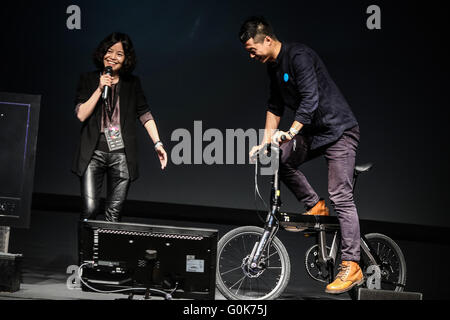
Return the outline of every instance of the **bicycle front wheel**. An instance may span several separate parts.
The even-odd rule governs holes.
[[[230,231],[221,238],[218,244],[217,257],[218,261],[217,266],[217,287],[224,297],[231,300],[270,300],[278,298],[286,287],[290,277],[290,262],[288,254],[282,242],[275,236],[261,257],[261,265],[252,269],[248,267],[248,260],[253,250],[263,234],[265,229],[253,226],[245,226]]]

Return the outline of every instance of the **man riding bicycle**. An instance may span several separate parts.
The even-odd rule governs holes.
[[[251,17],[244,22],[239,33],[240,40],[252,58],[266,65],[270,80],[270,95],[266,116],[265,133],[261,145],[253,147],[250,153],[251,157],[267,143],[280,144],[281,153],[280,164],[280,177],[283,182],[306,207],[305,215],[329,216],[329,212],[324,200],[319,197],[298,167],[304,162],[324,155],[328,165],[328,190],[331,203],[338,216],[341,232],[341,254],[342,262],[339,272],[334,281],[326,287],[326,293],[337,294],[346,292],[363,282],[363,274],[359,266],[360,254],[360,232],[358,215],[353,199],[353,187],[352,183],[356,153],[360,137],[358,123],[348,104],[329,74],[321,59],[313,50],[301,43],[283,43],[277,39],[270,24],[262,17]],[[285,107],[294,111],[294,121],[289,131],[277,131]],[[299,231],[294,227],[285,227],[289,231]],[[281,136],[287,137],[282,142]]]

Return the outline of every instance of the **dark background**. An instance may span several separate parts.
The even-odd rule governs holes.
[[[406,1],[244,1],[112,1],[17,1],[3,6],[0,12],[1,48],[0,91],[42,94],[34,192],[64,195],[79,195],[79,180],[70,171],[72,159],[78,141],[80,125],[73,112],[75,89],[80,73],[95,69],[90,57],[98,43],[113,30],[128,33],[134,42],[139,62],[135,73],[140,77],[163,141],[169,154],[175,143],[170,141],[172,130],[184,127],[193,133],[194,120],[203,120],[203,129],[217,128],[224,132],[228,128],[260,128],[264,126],[265,105],[268,94],[268,83],[265,66],[251,61],[236,37],[242,20],[251,15],[262,14],[271,21],[281,41],[301,41],[319,53],[335,81],[349,102],[360,124],[361,140],[357,162],[375,162],[374,170],[360,179],[356,193],[356,201],[361,219],[450,227],[450,217],[447,210],[449,164],[447,132],[448,51],[444,49],[449,37],[445,29],[447,19],[441,2],[435,1],[417,4]],[[170,162],[166,170],[162,173],[150,139],[141,126],[139,138],[140,179],[133,183],[128,199],[135,200],[249,209],[254,209],[253,186],[254,167],[250,165],[190,165],[176,166]],[[322,196],[327,197],[327,177],[325,160],[319,159],[305,165],[303,171]],[[382,30],[366,29],[366,7],[374,3],[381,7]],[[81,7],[81,30],[68,30],[66,8],[73,3]],[[300,212],[303,208],[289,192],[284,192],[284,206],[287,211]],[[264,178],[259,181],[263,196],[268,194],[268,179]],[[292,120],[291,114],[287,112],[281,128],[287,130]]]

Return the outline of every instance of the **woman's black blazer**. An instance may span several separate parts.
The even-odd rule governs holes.
[[[148,105],[138,77],[131,75],[121,76],[119,93],[120,101],[120,121],[131,182],[138,178],[137,150],[136,131],[136,119],[150,110]],[[73,160],[72,171],[79,176],[82,176],[87,168],[96,147],[100,133],[102,109],[102,102],[100,98],[92,114],[82,123],[80,140]],[[90,98],[94,91],[98,88],[100,73],[97,71],[82,74],[79,81],[76,94],[75,105],[86,102]]]

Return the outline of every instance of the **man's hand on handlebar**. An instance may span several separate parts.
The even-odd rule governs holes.
[[[249,153],[250,161],[250,163],[255,163],[257,157],[261,152],[265,152],[263,153],[267,155],[270,147],[270,143],[263,143],[265,144],[258,145],[253,147]],[[283,131],[279,131],[273,135],[271,143],[276,146],[278,146],[283,143],[290,141],[292,139],[288,133]]]
[[[250,163],[255,163],[256,161],[257,155],[261,152],[267,153],[267,148],[268,144],[264,143],[266,144],[263,144],[255,146],[250,150],[249,155],[250,159]],[[262,149],[264,150],[261,150]]]
[[[276,145],[280,145],[284,143],[288,142],[292,139],[288,132],[281,131],[277,131],[272,137],[272,143]]]

